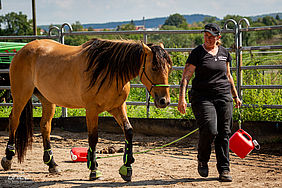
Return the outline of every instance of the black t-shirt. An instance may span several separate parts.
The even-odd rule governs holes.
[[[194,90],[202,95],[211,96],[221,96],[226,94],[230,94],[231,86],[226,75],[227,71],[226,62],[231,62],[232,59],[230,54],[223,46],[218,46],[218,53],[214,56],[209,53],[204,49],[202,45],[200,45],[194,49],[193,49],[186,62],[195,66],[196,66],[195,73],[195,77],[192,82],[192,90]]]

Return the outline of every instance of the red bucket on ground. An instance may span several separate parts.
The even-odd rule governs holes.
[[[252,138],[248,133],[241,129],[240,129],[234,133],[231,137],[229,141],[229,147],[235,154],[241,158],[245,158],[245,156],[249,154],[256,146],[260,146],[259,145],[256,140],[252,140]]]
[[[87,160],[87,156],[88,148],[84,147],[74,147],[76,148],[72,148],[70,152],[71,156],[71,159],[75,162],[86,162]]]

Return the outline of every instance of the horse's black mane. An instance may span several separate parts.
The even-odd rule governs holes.
[[[98,92],[108,76],[111,84],[114,78],[115,78],[118,83],[119,78],[121,79],[123,84],[129,81],[133,77],[137,76],[142,65],[141,58],[144,53],[143,46],[141,42],[129,41],[114,41],[94,38],[87,42],[82,45],[84,51],[88,59],[88,65],[86,71],[90,73],[90,79],[89,88],[93,87],[101,74],[103,73],[98,91]],[[153,63],[153,67],[159,70],[165,70],[165,63],[163,63],[162,59],[165,58],[167,63],[172,64],[167,52],[158,46],[151,45],[150,47],[154,55]]]

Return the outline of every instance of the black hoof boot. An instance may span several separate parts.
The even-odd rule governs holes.
[[[49,173],[52,174],[59,174],[60,172],[60,171],[57,166],[52,166],[54,167],[49,167]]]
[[[91,170],[90,177],[89,175],[89,180],[96,180],[100,178],[101,176],[102,178],[102,173],[98,170]]]
[[[7,171],[11,169],[12,160],[8,160],[6,157],[3,157],[1,161],[1,164],[4,170]]]
[[[119,174],[120,174],[123,180],[128,182],[131,181],[132,175],[132,167],[130,166],[128,167],[124,165],[119,169]]]

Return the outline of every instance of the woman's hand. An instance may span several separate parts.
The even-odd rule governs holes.
[[[183,114],[187,113],[186,112],[187,103],[184,97],[182,98],[180,98],[178,102],[178,111]]]
[[[239,97],[236,97],[234,100],[235,104],[235,108],[240,108],[242,104],[241,99],[240,101]]]

